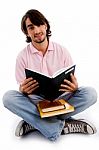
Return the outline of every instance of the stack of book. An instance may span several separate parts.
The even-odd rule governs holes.
[[[71,105],[63,99],[58,99],[60,100],[51,101],[53,102],[45,100],[44,101],[40,101],[37,105],[41,118],[54,116],[67,113],[74,111],[74,106]]]

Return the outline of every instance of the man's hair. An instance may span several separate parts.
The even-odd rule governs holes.
[[[46,24],[47,26],[46,34],[48,41],[49,39],[49,38],[51,35],[50,26],[48,21],[44,16],[44,15],[37,10],[33,9],[29,10],[28,10],[22,18],[21,23],[21,29],[26,36],[26,42],[28,42],[28,43],[32,41],[30,37],[27,36],[26,20],[28,17],[32,23],[37,26],[38,26]]]

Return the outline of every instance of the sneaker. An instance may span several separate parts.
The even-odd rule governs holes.
[[[18,125],[15,132],[15,135],[19,137],[20,136],[26,135],[26,134],[35,130],[37,130],[29,124],[23,120],[21,120]]]
[[[72,133],[79,133],[88,134],[92,134],[96,133],[97,130],[96,129],[94,125],[88,121],[83,119],[78,120],[72,119],[68,120],[65,122],[64,130],[63,128],[62,135]]]

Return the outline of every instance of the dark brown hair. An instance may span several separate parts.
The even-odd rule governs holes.
[[[50,26],[48,20],[44,17],[45,16],[38,11],[39,10],[32,9],[30,10],[28,10],[24,16],[22,18],[21,25],[21,29],[26,36],[26,42],[29,42],[27,43],[31,42],[31,38],[27,36],[27,32],[26,23],[25,23],[27,18],[29,18],[32,23],[37,26],[38,26],[46,24],[47,25],[47,29],[46,34],[48,40],[50,35],[51,36]]]

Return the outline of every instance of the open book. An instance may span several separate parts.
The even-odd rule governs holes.
[[[39,84],[39,88],[38,88],[33,92],[36,94],[44,98],[44,99],[52,101],[62,94],[64,92],[59,91],[60,87],[61,84],[64,83],[64,79],[71,80],[70,74],[72,73],[73,75],[75,70],[75,65],[71,65],[73,66],[69,66],[68,68],[63,68],[55,73],[51,78],[51,76],[47,76],[39,72],[37,72],[33,70],[31,70],[27,68],[25,69],[26,77],[27,78],[31,77],[36,80]]]
[[[55,116],[57,115],[69,113],[74,111],[74,106],[70,105],[68,102],[63,99],[60,99],[56,102],[58,102],[62,105],[59,105],[64,107],[57,109],[54,108],[54,103],[53,105],[54,101],[52,102],[49,102],[50,105],[52,103],[52,106],[51,107],[47,107],[50,109],[45,109],[45,112],[43,109],[45,108],[46,102],[47,101],[40,101],[37,105],[41,118]],[[55,106],[58,107],[60,106]]]

